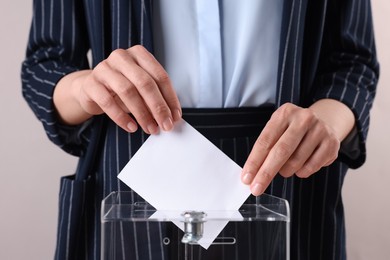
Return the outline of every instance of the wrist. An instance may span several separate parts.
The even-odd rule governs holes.
[[[65,124],[70,125],[76,125],[82,123],[92,117],[92,115],[87,113],[82,107],[79,100],[81,88],[86,78],[91,71],[89,70],[83,70],[71,73],[63,77],[57,84],[54,91],[53,98],[54,105],[58,115],[59,121]]]
[[[347,106],[341,102],[333,99],[320,99],[308,108],[315,113],[317,117],[321,120],[327,125],[334,130],[334,132],[341,143],[345,139],[355,126],[355,118],[353,113],[351,109]]]

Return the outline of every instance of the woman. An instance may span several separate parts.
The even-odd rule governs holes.
[[[181,117],[206,129],[211,125],[221,129],[216,137],[200,127],[200,131],[243,167],[242,181],[250,186],[254,196],[266,192],[288,199],[292,210],[291,259],[345,259],[345,235],[341,188],[348,167],[358,167],[365,161],[365,143],[369,122],[369,112],[374,98],[379,69],[376,58],[369,0],[349,1],[324,0],[320,1],[293,0],[289,1],[255,1],[240,3],[203,1],[172,3],[165,1],[69,1],[65,3],[37,0],[34,4],[34,14],[26,59],[22,67],[23,90],[24,97],[43,124],[49,138],[67,152],[84,158],[93,148],[91,142],[104,119],[92,175],[94,191],[92,200],[82,208],[87,211],[79,245],[71,245],[69,241],[59,240],[56,257],[76,259],[99,259],[100,220],[99,209],[102,198],[112,191],[128,189],[115,178],[149,134],[171,130]],[[151,241],[145,244],[141,235],[135,235],[128,253],[135,259],[163,259],[168,254],[160,248],[162,236],[153,236]],[[246,259],[251,243],[236,246],[226,257]],[[204,122],[203,116],[188,117],[188,110],[205,113],[211,117],[211,123]],[[59,221],[63,226],[72,226],[72,220],[65,217]],[[92,55],[92,65],[89,69],[87,57],[89,49]],[[231,131],[225,125],[229,123],[241,126]],[[219,123],[215,113],[226,115]],[[206,259],[212,253],[198,252]],[[245,117],[233,117],[237,112],[244,113]],[[248,127],[257,122],[255,129]]]

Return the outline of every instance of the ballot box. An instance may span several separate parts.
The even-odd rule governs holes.
[[[136,200],[133,192],[113,192],[102,201],[101,216],[101,260],[159,259],[174,260],[211,259],[215,260],[219,259],[224,260],[232,259],[249,260],[284,260],[289,259],[290,245],[290,217],[289,206],[286,200],[265,194],[257,197],[255,203],[242,205],[239,210],[196,210],[190,209],[182,211],[162,210],[157,210],[146,202]]]

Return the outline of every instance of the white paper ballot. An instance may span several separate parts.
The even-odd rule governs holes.
[[[177,211],[182,212],[190,210],[203,211],[210,211],[227,210],[231,211],[238,210],[250,194],[249,186],[242,184],[240,178],[241,168],[226,155],[185,121],[181,120],[175,124],[174,130],[169,132],[160,132],[159,134],[150,136],[124,168],[117,177],[121,180],[159,211]],[[199,244],[206,248],[210,245],[210,237],[213,241],[226,225],[227,221],[204,225],[204,236],[208,241],[203,242],[200,239]],[[182,230],[183,225],[175,222]]]

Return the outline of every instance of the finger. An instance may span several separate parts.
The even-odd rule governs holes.
[[[132,82],[137,90],[144,103],[152,115],[154,119],[163,130],[168,131],[173,128],[173,117],[170,109],[160,90],[154,80],[141,68],[137,66],[132,66],[132,73],[137,73],[131,78]]]
[[[286,105],[281,108],[275,116],[275,124],[273,128],[269,128],[270,135],[275,135],[275,138],[280,137],[273,146],[269,152],[253,180],[251,184],[251,190],[253,195],[258,195],[264,192],[274,177],[296,150],[303,138],[306,134],[312,123],[312,117],[308,114],[306,110],[293,106]],[[282,135],[280,136],[280,131],[285,129]]]
[[[273,147],[264,161],[256,175],[253,180],[250,186],[251,191],[253,195],[257,196],[263,193],[269,185],[275,176],[280,170],[296,149],[303,138],[302,134],[299,130],[300,128],[295,125],[290,125]]]
[[[158,133],[158,126],[156,122],[155,122],[153,118],[151,118],[151,122],[149,123],[139,123],[146,117],[144,117],[141,115],[137,117],[141,118],[135,121],[140,124],[140,126],[144,129],[142,130],[148,134],[154,134]],[[121,108],[121,109],[127,113],[131,113],[131,111],[129,109],[117,95],[115,95],[113,96],[115,101]],[[145,107],[147,106],[143,104]],[[150,112],[149,115],[151,115]],[[146,127],[144,126],[147,125]]]
[[[126,95],[121,94],[120,96],[116,96],[115,99],[119,101],[117,102],[120,107],[125,107],[124,111],[129,111],[134,117],[143,130],[145,132],[149,134],[154,134],[158,133],[158,126],[151,113],[147,106],[135,87],[130,83],[126,88]]]
[[[138,123],[146,133],[150,134],[154,134],[158,132],[158,128],[156,123],[150,111],[143,100],[138,91],[132,83],[125,77],[117,71],[112,69],[107,69],[104,74],[99,72],[100,79],[111,91],[114,95],[112,96],[118,105],[123,111],[132,113]]]
[[[301,168],[296,173],[297,176],[301,178],[306,178],[310,176],[321,169],[322,167],[327,166],[336,160],[338,155],[338,152],[340,144],[337,138],[330,137],[324,141],[320,143],[320,144],[314,152]]]
[[[160,90],[165,101],[170,109],[174,122],[180,119],[182,115],[181,106],[168,74],[158,61],[156,60],[154,56],[143,47],[138,45],[131,48],[131,50],[137,52],[135,58],[140,67],[141,67],[153,78]]]
[[[135,61],[133,56],[132,56],[125,50],[116,50],[110,55],[109,60],[111,66],[123,74],[136,88],[154,119],[162,129],[167,131],[173,129],[173,118],[169,107],[155,81],[144,68],[140,67]],[[126,105],[126,106],[130,106],[129,100],[130,100],[128,93],[122,93],[121,98]]]
[[[272,148],[288,126],[285,122],[280,120],[273,115],[266,125],[257,139],[246,161],[242,171],[241,178],[242,182],[247,185],[251,184],[253,180]]]
[[[88,91],[87,95],[88,95],[89,99],[96,103],[101,109],[103,111],[119,126],[126,131],[133,132],[137,131],[137,125],[131,117],[124,111],[121,108],[115,101],[112,95],[104,85],[100,84],[95,84],[93,90],[94,91]]]
[[[243,168],[241,175],[241,179],[243,183],[248,185],[251,184],[254,178],[258,172],[265,159],[268,155],[272,148],[280,138],[286,130],[290,124],[290,120],[289,111],[295,109],[297,106],[290,104],[285,104],[280,107],[274,112],[259,136],[255,143],[249,156]]]
[[[114,93],[112,95],[115,101],[121,108],[121,109],[127,113],[131,113],[130,111],[119,97],[119,96]]]
[[[255,144],[248,159],[243,168],[242,175],[241,177],[244,184],[251,184],[254,178],[258,172],[266,157],[267,157],[271,150],[287,129],[291,123],[294,119],[295,114],[302,109],[292,104],[286,103],[275,111],[267,124],[260,135]]]
[[[284,177],[290,177],[296,173],[301,168],[314,152],[321,141],[321,136],[318,135],[318,131],[310,131],[305,135],[296,149],[279,171],[280,175]]]

